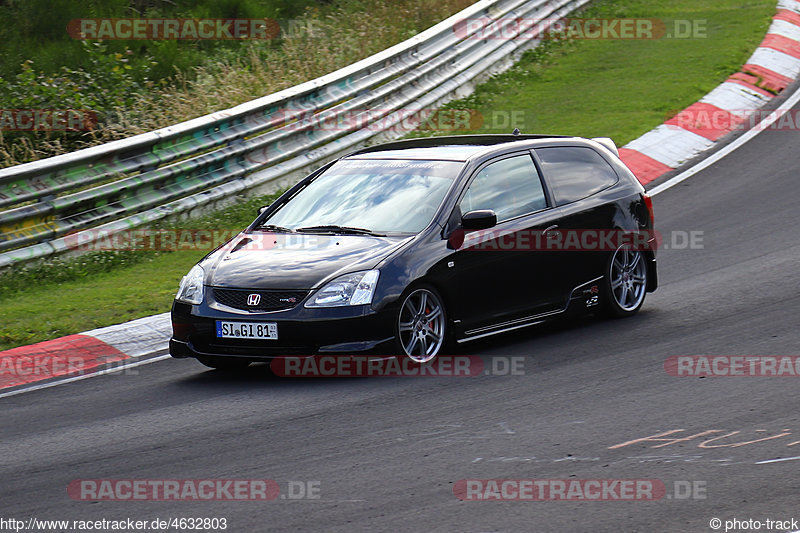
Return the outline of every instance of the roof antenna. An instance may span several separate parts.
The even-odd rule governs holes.
[[[521,135],[520,134],[520,132],[519,128],[515,128],[512,133],[512,135],[517,136]]]

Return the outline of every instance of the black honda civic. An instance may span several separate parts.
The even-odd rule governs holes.
[[[474,135],[405,140],[366,148],[335,160],[309,175],[260,212],[244,231],[203,258],[182,280],[172,309],[173,336],[169,347],[173,358],[192,357],[213,368],[233,368],[282,356],[300,356],[326,353],[399,355],[424,364],[459,343],[529,326],[569,312],[596,312],[615,317],[631,316],[641,308],[646,294],[657,287],[652,201],[630,170],[620,160],[613,140],[541,135]]]

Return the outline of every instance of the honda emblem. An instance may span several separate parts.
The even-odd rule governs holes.
[[[252,294],[248,294],[247,302],[248,306],[256,306],[260,303],[261,299],[261,295],[256,293]]]

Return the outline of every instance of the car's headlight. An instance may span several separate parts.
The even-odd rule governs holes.
[[[204,280],[205,274],[203,268],[196,264],[181,280],[178,292],[176,296],[176,300],[187,303],[194,304],[198,304],[202,303],[204,290]]]
[[[379,276],[379,270],[370,270],[343,275],[326,284],[311,297],[304,306],[308,308],[316,308],[371,304]]]

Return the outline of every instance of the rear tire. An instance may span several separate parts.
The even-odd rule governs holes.
[[[213,369],[233,371],[236,370],[242,370],[250,365],[251,361],[245,359],[208,356],[198,356],[197,360],[204,365]]]
[[[603,282],[604,286],[603,311],[606,316],[617,318],[631,316],[637,313],[643,305],[647,288],[647,259],[643,251],[631,250],[629,245],[624,245],[616,250],[609,260]]]

